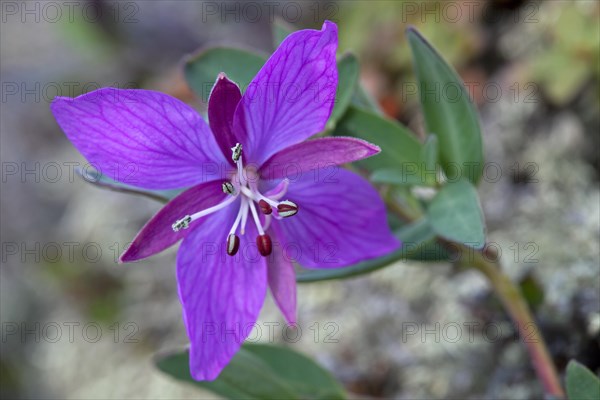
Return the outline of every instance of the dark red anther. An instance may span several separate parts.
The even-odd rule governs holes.
[[[271,238],[266,234],[262,235],[259,235],[256,240],[259,251],[261,255],[265,257],[269,256],[272,252],[272,245]]]
[[[263,214],[268,215],[272,213],[272,207],[263,199],[261,199],[258,203],[260,209]]]
[[[233,256],[238,252],[240,243],[240,240],[238,236],[234,234],[230,234],[228,237],[227,242],[227,254],[231,256]]]
[[[285,200],[281,202],[277,205],[278,213],[280,216],[285,218],[290,217],[297,214],[299,209],[298,205],[293,202],[288,200]]]

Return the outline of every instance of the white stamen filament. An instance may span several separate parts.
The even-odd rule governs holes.
[[[258,231],[260,235],[264,235],[264,231],[257,212],[254,202],[250,201],[249,204],[252,215]]]
[[[229,233],[229,235],[234,234],[236,231],[243,217],[244,210],[246,209],[245,204],[246,201],[245,198],[242,198],[240,208],[237,215],[233,225]]]
[[[252,190],[247,187],[242,187],[241,190],[244,195],[252,199],[257,202],[263,200],[273,208],[276,210],[280,202],[275,201],[282,198],[286,193],[289,185],[289,181],[286,177],[281,183],[281,188],[277,193],[272,194],[268,197],[264,195],[257,189],[256,184],[251,184]]]
[[[190,221],[188,222],[193,222],[193,221],[205,216],[213,213],[222,209],[232,203],[238,197],[236,196],[229,196],[226,200],[214,206],[198,212],[190,216]]]
[[[254,192],[255,198],[257,202],[261,200],[263,200],[267,202],[271,207],[276,208],[277,208],[278,204],[278,202],[271,199],[263,195],[259,192]]]
[[[252,198],[254,198],[253,192],[247,187],[243,186],[245,187],[241,187],[241,192],[246,196]]]
[[[241,156],[237,163],[238,174],[238,178],[240,185],[240,187],[245,187],[246,183],[246,180],[244,174],[242,161]]]
[[[246,197],[242,197],[242,201],[241,210],[242,208],[241,226],[240,231],[241,235],[245,235],[245,228],[247,220],[248,214],[248,201]]]
[[[265,216],[265,223],[263,227],[264,231],[267,231],[270,226],[272,219],[273,215],[271,214]],[[280,217],[279,219],[281,219]]]
[[[255,190],[252,190],[246,187],[242,187],[241,190],[243,194],[249,198],[253,199],[254,201],[259,202],[260,200],[264,200],[272,207],[276,208],[278,204],[278,202],[274,201],[270,198],[266,197],[259,192]]]

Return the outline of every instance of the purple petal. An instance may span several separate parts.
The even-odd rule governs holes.
[[[307,141],[288,147],[270,157],[260,168],[260,175],[265,179],[275,179],[285,177],[293,177],[299,174],[303,175],[313,170],[330,167],[363,159],[376,154],[382,150],[379,147],[363,140],[349,137],[326,137]]]
[[[296,324],[297,318],[296,295],[296,275],[290,257],[284,252],[284,246],[280,245],[274,245],[273,252],[269,258],[267,263],[269,288],[277,305],[281,311],[289,325]],[[279,227],[274,223],[271,228],[271,233],[275,240],[282,236]]]
[[[338,167],[325,173],[306,175],[294,182],[290,182],[286,198],[299,205],[299,213],[293,216],[276,222],[282,229],[287,252],[301,265],[308,268],[334,268],[350,265],[368,259],[384,255],[399,247],[400,243],[392,234],[387,224],[385,206],[375,189],[363,178],[347,170]]]
[[[216,214],[208,217],[201,230],[195,230],[185,238],[179,250],[177,260],[177,276],[180,298],[184,311],[184,320],[190,341],[190,370],[193,378],[197,380],[214,380],[236,352],[256,322],[265,297],[267,281],[265,258],[259,255],[255,240],[257,234],[254,226],[248,226],[246,235],[240,237],[241,241],[238,254],[234,257],[227,255],[225,245],[227,235],[238,209],[228,209],[220,215]]]
[[[151,219],[145,225],[136,236],[131,244],[120,258],[120,262],[130,262],[151,256],[169,247],[195,230],[201,230],[206,218],[200,219],[191,223],[189,228],[174,232],[171,226],[176,221],[186,216],[213,206],[222,202],[228,196],[222,192],[222,181],[212,181],[192,187],[180,194],[168,203]]]
[[[338,79],[335,53],[337,48],[337,25],[326,20],[321,31],[313,30],[302,30],[294,33],[287,37],[269,59],[250,84],[236,111],[234,123],[236,133],[243,143],[249,161],[260,165],[271,155],[284,148],[299,142],[323,130],[332,110]]]
[[[104,174],[115,180],[132,185],[149,189],[168,189],[185,187],[220,178],[223,166],[228,165],[207,125],[196,111],[177,99],[161,93],[145,90],[123,90],[111,88],[103,88],[75,98],[57,97],[50,106],[57,121],[69,139],[85,158]]]
[[[231,159],[231,148],[235,146],[238,141],[233,130],[233,121],[235,110],[241,98],[241,93],[239,88],[234,82],[230,81],[224,73],[220,73],[210,95],[208,105],[208,114],[209,124],[219,146],[225,157],[229,160]]]

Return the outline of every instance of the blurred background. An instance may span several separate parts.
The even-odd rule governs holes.
[[[203,109],[183,80],[182,58],[205,46],[225,44],[266,52],[273,51],[272,24],[275,19],[299,28],[319,28],[325,18],[339,23],[340,52],[353,51],[361,60],[361,82],[389,115],[421,133],[421,120],[408,45],[403,35],[407,24],[415,25],[459,72],[481,112],[486,160],[499,166],[500,176],[485,180],[480,188],[490,242],[497,244],[505,271],[522,285],[560,371],[574,357],[598,373],[600,366],[600,222],[599,3],[595,1],[333,1],[329,2],[67,1],[1,1],[0,61],[1,81],[1,242],[0,299],[1,325],[0,396],[4,398],[141,399],[210,398],[214,396],[172,380],[153,369],[152,354],[187,345],[174,279],[175,248],[136,264],[118,265],[115,260],[145,221],[162,205],[149,199],[97,189],[76,176],[73,169],[86,163],[60,131],[48,107],[55,95],[73,96],[106,86],[161,90]],[[484,279],[475,272],[459,272],[449,264],[430,265],[402,262],[367,276],[340,281],[299,285],[299,331],[287,332],[272,300],[268,297],[254,341],[284,343],[317,359],[359,398],[541,398],[541,390],[522,344]]]

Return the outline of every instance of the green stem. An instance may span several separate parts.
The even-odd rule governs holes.
[[[489,261],[481,252],[472,252],[474,256],[472,266],[477,269],[487,277],[497,295],[502,302],[506,310],[514,322],[530,355],[537,374],[542,383],[546,393],[558,398],[564,398],[565,394],[562,388],[559,377],[540,331],[520,290],[500,269],[497,263]]]

